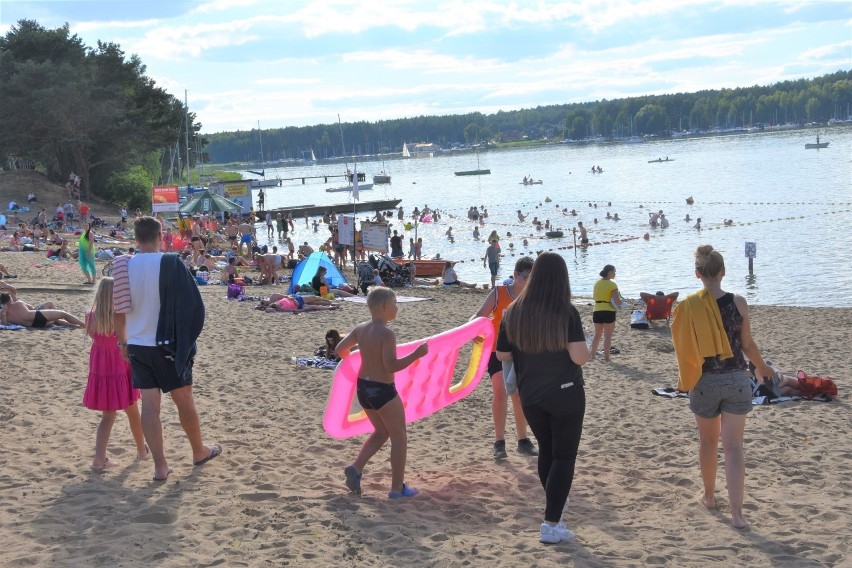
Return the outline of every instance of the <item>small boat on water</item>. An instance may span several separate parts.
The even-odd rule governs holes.
[[[543,180],[526,180],[518,183],[525,185],[539,185],[543,184]]]
[[[373,176],[373,184],[391,184],[391,176],[387,170],[384,163],[384,151],[382,151],[382,168],[381,173]],[[380,147],[384,150],[383,146],[383,142],[380,136]]]
[[[336,187],[326,189],[326,192],[350,192],[354,189],[352,184],[347,184],[349,185]],[[373,183],[359,183],[358,188],[359,191],[365,191],[373,189]]]
[[[276,178],[276,179],[253,180],[249,180],[252,188],[273,187],[277,187],[281,186],[281,180]]]
[[[480,169],[480,161],[478,144],[476,148],[477,164],[477,169],[473,170],[461,171],[456,171],[453,173],[457,176],[471,176],[486,175],[491,173],[490,169]]]
[[[649,160],[648,163],[659,163],[666,162],[675,161],[675,159],[667,157],[665,159],[661,158],[660,158],[653,160]]]
[[[374,175],[372,179],[374,184],[391,184],[391,176],[383,171],[379,174]]]
[[[415,273],[417,277],[438,277],[442,276],[447,260],[416,260],[409,263],[415,266]]]
[[[815,143],[806,143],[805,145],[805,149],[819,149],[826,148],[829,146],[829,142],[819,142]]]

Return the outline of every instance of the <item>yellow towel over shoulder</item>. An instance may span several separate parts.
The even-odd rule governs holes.
[[[705,288],[686,297],[675,309],[672,327],[672,339],[676,354],[679,372],[678,381],[678,389],[687,392],[693,389],[701,376],[704,358],[717,356],[724,360],[733,357],[729,341],[723,326],[719,309],[715,298]]]

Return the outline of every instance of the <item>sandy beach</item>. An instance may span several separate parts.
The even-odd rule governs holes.
[[[344,332],[367,317],[367,306],[346,303],[337,311],[292,315],[255,312],[250,302],[227,302],[223,285],[200,288],[208,310],[195,367],[195,391],[205,442],[222,444],[223,456],[195,468],[172,403],[163,401],[167,456],[175,470],[166,484],[151,483],[151,462],[136,462],[127,422],[120,414],[110,440],[109,455],[122,466],[100,474],[89,470],[99,415],[82,407],[90,344],[83,331],[2,330],[3,360],[0,375],[0,537],[2,566],[552,566],[805,567],[849,565],[852,507],[849,389],[852,309],[753,306],[752,331],[763,353],[784,371],[831,375],[837,382],[841,398],[831,403],[797,401],[753,409],[746,428],[746,514],[752,529],[742,532],[730,528],[722,463],[716,491],[720,512],[708,512],[697,500],[701,487],[697,458],[697,432],[686,400],[652,396],[651,388],[676,384],[676,363],[667,326],[629,330],[626,313],[620,314],[613,343],[622,351],[608,363],[594,361],[585,367],[588,397],[586,420],[566,522],[578,538],[552,547],[537,542],[544,502],[533,459],[514,452],[514,433],[508,436],[509,458],[497,463],[490,457],[493,434],[488,377],[467,399],[409,427],[407,481],[422,493],[404,504],[386,499],[390,479],[389,450],[385,447],[364,471],[363,497],[347,494],[341,472],[358,451],[362,437],[336,441],[325,434],[321,423],[333,372],[293,367],[290,357],[311,354],[330,327]],[[31,304],[49,300],[80,318],[90,306],[94,291],[84,285],[77,263],[48,262],[40,253],[0,253],[0,261],[20,276],[10,281]],[[398,294],[427,297],[429,301],[403,304],[393,328],[401,342],[424,338],[463,323],[480,305],[484,291],[413,289]],[[575,299],[586,324],[591,326],[591,301]],[[278,286],[248,289],[253,296],[284,290]]]

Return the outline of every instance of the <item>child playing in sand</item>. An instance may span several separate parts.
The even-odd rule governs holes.
[[[401,370],[428,353],[428,346],[425,342],[408,355],[400,359],[396,355],[396,335],[386,325],[395,319],[398,311],[396,295],[390,288],[372,288],[367,298],[367,304],[371,314],[371,320],[360,324],[338,344],[336,352],[343,359],[349,356],[351,348],[358,344],[362,357],[357,386],[358,401],[374,428],[374,432],[366,439],[355,461],[344,469],[346,484],[350,491],[360,495],[362,471],[368,461],[390,438],[391,450],[392,483],[388,498],[395,499],[417,495],[417,490],[404,484],[407,442],[404,408],[394,385],[394,373]]]
[[[107,277],[100,281],[92,307],[86,317],[86,329],[93,342],[90,352],[90,369],[83,399],[84,405],[89,409],[102,411],[102,417],[97,430],[95,453],[91,466],[93,470],[99,471],[118,466],[117,462],[111,461],[106,455],[108,441],[116,416],[116,411],[123,410],[127,416],[131,432],[135,441],[138,460],[148,459],[149,452],[144,440],[139,410],[136,402],[140,397],[140,392],[133,387],[129,363],[123,359],[114,330],[113,317],[113,278]]]

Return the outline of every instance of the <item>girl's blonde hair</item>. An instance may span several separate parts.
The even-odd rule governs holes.
[[[110,335],[114,334],[113,312],[113,296],[114,280],[110,277],[105,277],[100,280],[93,303],[91,312],[92,316],[91,328],[93,333],[101,335]]]

